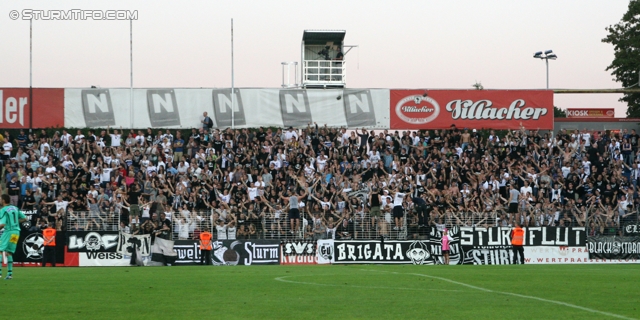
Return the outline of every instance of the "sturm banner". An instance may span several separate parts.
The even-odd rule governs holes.
[[[517,129],[524,127],[528,129],[553,129],[553,91],[549,90],[390,90],[390,129],[447,129],[454,125],[458,128],[481,129]]]
[[[255,265],[276,264],[280,264],[280,241],[274,240],[225,240],[223,241],[213,241],[212,259],[211,264],[219,266],[226,265]],[[199,242],[195,240],[176,240],[173,248],[177,254],[176,265],[188,265],[199,264],[201,259],[201,252],[199,248]]]
[[[587,246],[590,259],[595,259],[610,260],[622,262],[638,262],[640,259],[640,236],[595,236],[590,238],[589,236]]]
[[[234,126],[239,128],[254,127],[305,127],[310,123],[317,122],[320,126],[327,124],[333,127],[368,128],[366,129],[389,128],[389,89],[330,89],[322,90],[292,89],[252,89],[246,88],[234,89],[233,96],[229,88],[215,89],[133,89],[133,106],[131,106],[131,91],[127,89],[102,89],[64,89],[64,126],[81,128],[88,127],[104,127],[143,128],[154,127],[177,128],[201,128],[203,112],[207,112],[214,122],[214,127],[222,129]]]

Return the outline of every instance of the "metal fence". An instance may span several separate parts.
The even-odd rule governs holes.
[[[72,231],[118,231],[120,226],[121,215],[112,211],[75,211],[69,210],[66,215],[66,229]]]
[[[615,210],[608,208],[574,208],[570,209],[538,208],[519,210],[518,214],[507,213],[502,210],[480,211],[457,210],[433,211],[416,206],[410,206],[404,210],[404,217],[397,224],[389,208],[383,208],[380,217],[372,217],[366,209],[344,218],[338,212],[334,215],[329,213],[313,215],[303,211],[299,229],[293,231],[286,212],[273,212],[229,214],[209,211],[180,211],[168,212],[167,218],[171,221],[171,233],[173,239],[197,239],[200,233],[208,229],[215,238],[240,239],[280,239],[284,240],[301,239],[315,240],[320,239],[379,239],[383,237],[389,239],[426,239],[431,228],[450,228],[454,226],[479,227],[513,227],[518,220],[523,227],[541,227],[545,226],[568,227],[585,227],[590,236],[605,235],[622,236],[640,234],[640,207]],[[66,215],[66,230],[89,231],[116,231],[126,227],[133,234],[146,219],[136,219],[129,216],[126,211],[122,214],[108,211],[73,211],[69,210]],[[157,221],[154,228],[161,223]]]
[[[408,212],[406,211],[399,228],[394,227],[394,223],[389,213],[380,217],[372,217],[367,213],[357,214],[352,218],[336,220],[332,218],[327,218],[312,219],[310,214],[304,213],[304,217],[300,219],[300,228],[292,230],[290,221],[285,212],[279,213],[254,214],[244,213],[234,218],[232,214],[222,216],[208,212],[196,212],[182,211],[175,212],[171,220],[172,224],[172,239],[197,239],[200,233],[206,230],[211,231],[215,239],[279,239],[283,240],[304,239],[310,240],[327,239],[378,239],[382,237],[393,239],[404,239],[408,238],[408,233],[414,226],[407,223]],[[428,231],[426,227],[420,233],[425,237]]]

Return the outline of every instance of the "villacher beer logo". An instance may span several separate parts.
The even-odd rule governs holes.
[[[494,103],[490,100],[480,100],[476,101],[468,100],[454,100],[447,103],[446,110],[451,113],[451,117],[455,120],[459,119],[478,120],[537,120],[548,113],[546,108],[527,107],[524,99],[518,99],[511,102],[511,104],[507,107],[494,106]]]
[[[396,104],[395,111],[398,117],[404,121],[411,124],[426,124],[436,119],[440,112],[440,106],[435,100],[428,96],[418,95],[411,95],[402,99]]]

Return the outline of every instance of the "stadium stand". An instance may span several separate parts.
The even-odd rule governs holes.
[[[589,235],[622,235],[639,226],[637,183],[640,172],[639,136],[634,132],[539,132],[524,129],[501,132],[458,129],[412,132],[352,130],[310,124],[305,128],[215,129],[204,123],[203,127],[186,130],[147,129],[124,133],[117,130],[78,130],[74,137],[66,130],[42,130],[38,133],[4,133],[4,190],[31,218],[28,229],[39,230],[53,224],[59,231],[122,230],[135,234],[148,234],[168,239],[197,239],[203,230],[210,230],[217,239],[424,239],[431,229],[455,226],[513,226],[516,220],[524,226],[586,226]],[[297,228],[290,216],[290,205],[298,205],[301,219]],[[304,195],[296,201],[290,200],[293,195]]]

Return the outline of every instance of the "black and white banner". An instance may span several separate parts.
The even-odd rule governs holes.
[[[633,224],[628,224],[624,226],[624,234],[630,236],[640,236],[640,224],[635,224],[631,223]]]
[[[119,231],[68,231],[67,236],[68,252],[116,252],[119,236]]]
[[[133,252],[134,248],[137,248],[139,253],[141,257],[149,256],[151,251],[151,235],[133,235],[126,233],[121,232],[119,234],[117,247],[116,252],[120,254],[130,256]]]
[[[593,237],[589,237],[588,240],[587,247],[590,259],[597,259],[612,260],[622,262],[640,262],[640,236],[597,236]]]
[[[213,241],[212,260],[212,265],[253,265],[276,264],[280,264],[280,241],[276,240],[224,240],[222,241]],[[200,263],[201,256],[201,252],[199,248],[199,242],[195,240],[177,240],[174,245],[174,249],[178,256],[175,265],[187,265]]]
[[[522,228],[525,230],[524,239],[524,246],[555,246],[584,247],[586,244],[586,232],[584,227],[531,227],[527,228]],[[512,228],[508,227],[493,227],[489,228],[469,227],[460,227],[460,241],[463,246],[511,246],[511,239],[510,235]]]
[[[288,241],[282,244],[281,253],[281,264],[299,264],[303,265],[316,264],[318,260],[316,252],[316,241],[301,241]]]
[[[432,229],[428,240],[402,241],[347,241],[333,240],[334,245],[333,254],[325,259],[337,264],[355,264],[364,263],[387,264],[406,264],[425,265],[444,264],[441,241],[443,233],[436,229]],[[463,264],[464,253],[460,244],[460,228],[454,227],[449,230],[449,235],[453,238],[450,242],[450,264]],[[326,247],[322,251],[328,251]]]
[[[23,265],[30,264],[38,264],[42,262],[44,249],[44,239],[42,233],[37,231],[21,231],[19,240],[15,251],[13,257],[15,263],[22,263]],[[62,243],[64,242],[64,232],[58,232],[56,236],[56,242],[59,248],[56,252],[56,263],[64,263],[64,252]]]

